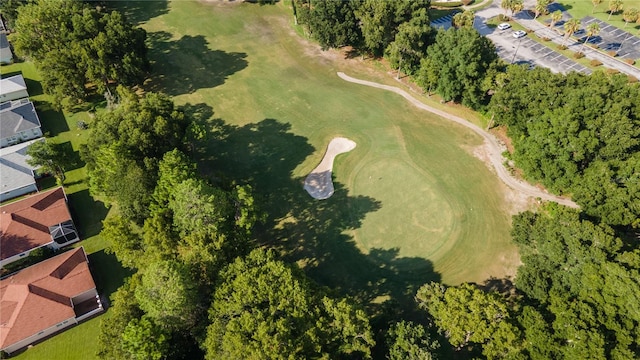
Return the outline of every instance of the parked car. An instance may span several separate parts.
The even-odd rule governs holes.
[[[511,25],[507,23],[503,23],[499,24],[497,28],[500,30],[505,30],[511,28]]]
[[[526,32],[522,30],[518,30],[513,33],[514,38],[519,39],[517,38],[521,38],[525,36],[526,36]]]

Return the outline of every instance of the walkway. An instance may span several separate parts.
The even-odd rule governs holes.
[[[339,71],[337,75],[344,80],[350,82],[393,92],[400,95],[419,108],[430,112],[461,125],[470,129],[482,137],[488,146],[488,154],[490,161],[498,176],[506,185],[515,190],[532,197],[554,202],[570,207],[578,208],[578,205],[569,199],[561,197],[551,194],[528,183],[515,178],[504,165],[505,160],[502,155],[502,148],[494,136],[477,126],[464,119],[424,104],[405,91],[396,87],[358,79],[351,77]]]

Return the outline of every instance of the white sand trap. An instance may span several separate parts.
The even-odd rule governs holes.
[[[326,199],[332,196],[334,192],[334,188],[332,180],[332,171],[334,159],[337,155],[351,151],[356,147],[356,143],[348,138],[336,137],[331,140],[327,148],[325,155],[319,165],[309,174],[305,180],[304,188],[314,199]]]

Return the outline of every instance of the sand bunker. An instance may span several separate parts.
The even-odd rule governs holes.
[[[334,159],[337,155],[351,151],[356,147],[356,142],[346,138],[336,137],[331,140],[327,148],[325,155],[319,165],[309,174],[305,180],[304,188],[314,199],[326,199],[332,196],[334,192],[334,188],[332,180],[332,171]]]

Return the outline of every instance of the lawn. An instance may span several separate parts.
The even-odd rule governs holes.
[[[625,28],[625,23],[622,17],[623,10],[613,14],[608,21],[609,15],[609,1],[604,1],[594,9],[591,1],[579,0],[559,0],[558,3],[563,5],[572,16],[581,19],[586,16],[592,16],[620,28],[637,35],[640,28],[640,24],[630,23]],[[624,9],[633,8],[640,9],[640,0],[624,0],[623,5]]]
[[[262,6],[242,3],[167,2],[146,2],[118,3],[130,18],[147,30],[153,74],[145,89],[166,92],[211,131],[198,147],[199,171],[217,181],[235,180],[252,184],[261,209],[269,215],[267,221],[258,227],[258,242],[279,248],[285,257],[300,264],[313,279],[344,294],[352,295],[368,306],[390,299],[411,308],[415,292],[421,284],[433,280],[454,284],[466,281],[481,282],[493,276],[498,278],[514,273],[519,260],[509,235],[510,217],[503,186],[486,165],[471,154],[482,140],[471,131],[413,107],[396,94],[344,82],[336,76],[336,72],[402,87],[391,75],[375,69],[371,62],[346,58],[340,52],[326,52],[300,38],[286,5]],[[94,358],[98,318],[64,333],[24,353],[19,359],[84,359]],[[326,201],[313,200],[302,188],[305,176],[318,164],[329,141],[336,136],[346,136],[358,144],[355,150],[337,157],[334,167],[335,194]],[[67,116],[68,131],[59,132],[80,138],[84,135],[73,125],[77,116]],[[469,112],[414,94],[431,105],[446,108],[459,115]],[[104,260],[100,241],[91,244],[97,266]],[[107,284],[117,284],[125,272],[106,273]],[[87,188],[83,181],[70,187],[80,193]],[[482,117],[469,115],[474,122],[482,123]],[[80,200],[91,204],[91,199],[81,195]]]
[[[260,242],[277,245],[289,259],[298,261],[317,281],[368,300],[390,297],[412,297],[415,287],[431,279],[453,284],[465,281],[482,281],[491,276],[499,277],[513,272],[518,260],[509,238],[509,217],[505,210],[501,184],[485,165],[470,154],[472,148],[480,144],[480,139],[470,132],[411,106],[401,97],[377,90],[346,83],[335,75],[337,71],[399,86],[393,77],[375,70],[359,59],[346,60],[339,52],[325,52],[299,38],[292,26],[293,19],[283,3],[273,6],[188,2],[170,2],[165,9],[152,9],[159,16],[136,18],[148,32],[155,75],[148,87],[172,94],[179,103],[195,109],[212,128],[212,135],[201,147],[200,171],[217,179],[235,179],[252,183],[270,220],[260,230]],[[325,147],[333,136],[346,136],[358,144],[355,150],[336,159],[335,170],[336,194],[327,201],[314,201],[302,189],[303,177],[320,162]]]

